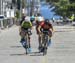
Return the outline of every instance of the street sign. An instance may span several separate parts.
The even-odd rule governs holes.
[[[0,20],[4,19],[4,16],[2,15],[0,15]]]

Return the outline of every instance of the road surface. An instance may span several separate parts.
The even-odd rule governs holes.
[[[0,32],[0,63],[75,63],[75,27],[70,26],[66,25],[68,26],[54,26],[54,30],[55,30],[54,34],[52,38],[52,42],[50,47],[48,48],[48,52],[46,56],[42,56],[42,54],[37,53],[38,51],[38,39],[36,33],[35,28],[34,26],[32,33],[34,34],[30,37],[32,37],[31,39],[32,53],[27,55],[26,56],[25,51],[24,49],[20,43],[19,40],[20,42],[19,30],[18,32],[19,28],[18,26],[14,26],[8,29],[6,29]]]

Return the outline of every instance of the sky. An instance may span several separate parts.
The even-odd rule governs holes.
[[[46,6],[44,2],[42,4],[41,2],[40,12],[42,15],[42,17],[43,15],[45,19],[52,19],[54,16],[55,19],[59,19],[60,17],[61,16],[57,16],[53,15],[56,13],[51,11],[53,9],[49,7],[51,6],[47,4]]]

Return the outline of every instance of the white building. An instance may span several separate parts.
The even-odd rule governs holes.
[[[0,0],[0,15],[5,17],[2,19],[1,17],[0,20],[0,27],[3,28],[5,27],[3,27],[4,23],[3,25],[3,20],[6,19],[8,19],[8,16],[10,20],[11,15],[13,18],[13,14],[11,14],[15,12],[14,11],[10,9],[10,8],[12,1],[13,0]],[[4,22],[5,22],[5,21],[4,20]]]

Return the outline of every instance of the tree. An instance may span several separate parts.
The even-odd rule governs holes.
[[[25,8],[26,5],[25,0],[22,0],[22,8]]]
[[[70,3],[75,3],[75,0],[69,0]]]
[[[15,4],[16,4],[16,0],[12,0],[12,3]]]
[[[51,3],[55,2],[59,2],[59,0],[45,0],[48,2],[53,2]]]
[[[49,4],[53,6],[50,7],[56,6],[55,7],[52,11],[55,11],[56,15],[59,15],[64,17],[65,16],[69,17],[73,14],[75,13],[75,1],[73,0],[57,0],[57,3],[56,0],[46,0],[51,3]]]

